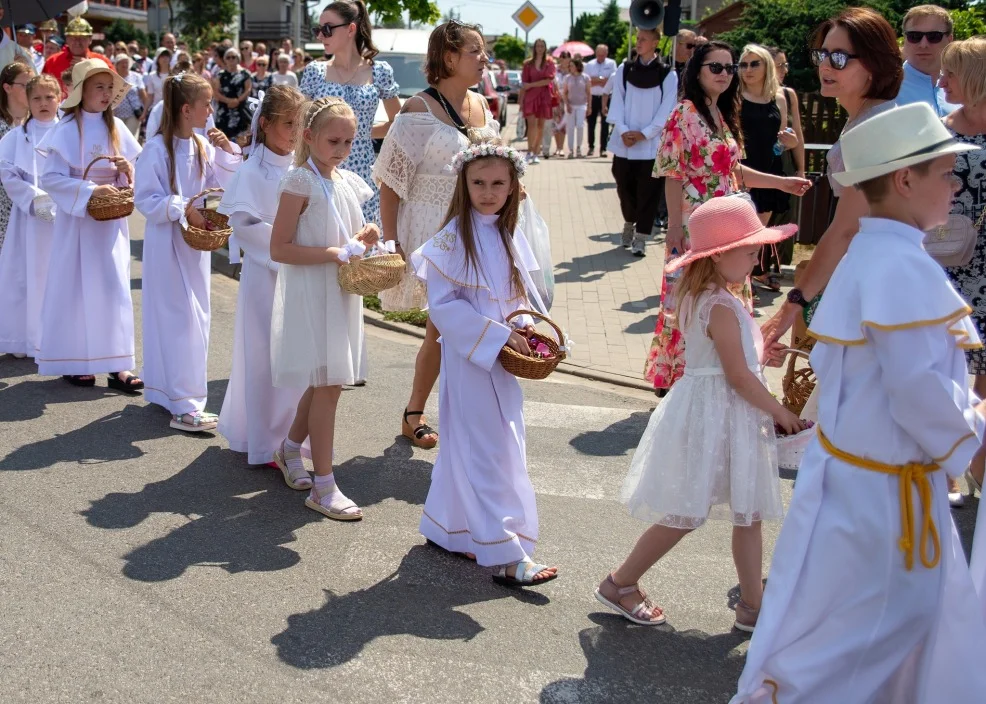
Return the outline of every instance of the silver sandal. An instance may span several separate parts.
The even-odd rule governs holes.
[[[545,570],[549,569],[548,565],[538,564],[526,558],[517,562],[496,566],[492,577],[494,582],[504,586],[517,587],[540,585],[558,578],[557,572],[543,579],[535,579],[536,575]],[[515,576],[507,576],[507,568],[516,565]],[[524,568],[522,572],[520,567]]]

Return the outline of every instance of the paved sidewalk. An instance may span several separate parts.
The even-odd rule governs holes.
[[[553,318],[575,342],[574,356],[565,361],[593,372],[602,372],[644,385],[643,369],[653,335],[659,303],[664,257],[663,233],[655,233],[647,244],[647,257],[634,257],[618,243],[623,222],[611,169],[611,157],[579,159],[551,158],[528,168],[523,182],[550,230],[555,279],[555,297],[551,313]],[[761,320],[766,320],[782,302],[782,295],[761,293]],[[507,140],[514,140],[515,116],[503,132]],[[526,142],[514,141],[514,147],[526,149]]]

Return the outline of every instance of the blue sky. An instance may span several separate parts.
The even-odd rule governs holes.
[[[518,36],[523,39],[523,32],[513,20],[512,15],[522,5],[524,0],[487,0],[466,2],[462,0],[438,0],[438,4],[443,13],[454,7],[464,22],[480,23],[487,34],[514,34],[515,28],[519,32]],[[530,33],[530,41],[540,37],[545,39],[549,45],[557,45],[567,39],[570,23],[569,0],[533,0],[535,6],[545,17]],[[597,0],[574,0],[575,18],[584,12],[598,12],[604,3]],[[629,0],[619,3],[629,7]]]

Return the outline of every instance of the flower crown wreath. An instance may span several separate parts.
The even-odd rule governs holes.
[[[448,168],[456,173],[460,173],[467,163],[481,157],[497,157],[506,159],[511,162],[519,176],[524,174],[526,169],[526,163],[522,155],[511,147],[488,142],[473,145],[455,154]]]

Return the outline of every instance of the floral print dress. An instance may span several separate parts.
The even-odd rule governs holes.
[[[2,247],[6,232],[12,207],[12,201],[0,183],[0,249]],[[0,139],[13,127],[0,117]]]
[[[682,182],[682,206],[685,241],[688,242],[688,218],[697,207],[711,198],[729,195],[738,192],[738,186],[732,173],[742,156],[737,142],[727,127],[722,135],[713,133],[706,124],[691,101],[685,100],[676,106],[664,128],[653,172],[654,177],[667,177]],[[683,336],[678,327],[675,306],[671,291],[678,275],[664,275],[662,286],[661,303],[654,336],[645,366],[644,377],[659,389],[667,389],[683,375],[685,365]],[[747,310],[752,312],[752,292],[750,284],[730,288],[743,303]],[[665,260],[684,253],[665,250]]]

